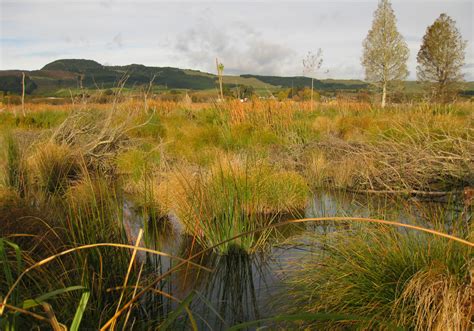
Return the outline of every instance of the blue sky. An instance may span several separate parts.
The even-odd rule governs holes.
[[[101,63],[119,65],[137,63],[154,66],[173,66],[213,72],[216,56],[225,64],[227,74],[251,73],[279,75],[302,75],[302,59],[307,52],[323,48],[324,64],[319,76],[326,78],[363,78],[363,70],[360,64],[363,41],[370,27],[377,1],[271,1],[255,2],[245,1],[233,2],[227,1],[211,2],[193,1],[183,2],[102,0],[50,1],[1,0],[0,44],[1,50],[0,69],[38,69],[48,62],[61,58],[82,58],[93,59]],[[468,42],[464,72],[467,80],[474,80],[473,21],[473,1],[447,0],[438,2],[418,0],[393,0],[392,4],[398,20],[398,28],[407,41],[410,51],[409,63],[410,79],[414,79],[416,74],[416,55],[426,28],[444,11],[454,19],[464,38]]]

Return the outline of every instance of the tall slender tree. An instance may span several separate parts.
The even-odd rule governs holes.
[[[459,90],[464,79],[461,70],[464,64],[466,43],[455,25],[455,21],[443,12],[435,21],[432,25],[428,27],[424,36],[422,44],[417,56],[418,65],[417,68],[417,76],[418,80],[424,83],[431,95],[432,99],[442,102],[449,102],[455,98]]]
[[[222,63],[221,64],[217,58],[216,59],[216,65],[218,77],[220,93],[220,100],[223,101],[224,101],[223,88],[223,78],[224,66]]]
[[[387,0],[380,0],[378,7],[374,13],[374,17],[371,29],[363,43],[363,48],[362,64],[365,68],[365,74],[366,80],[374,84],[382,93],[381,106],[385,108],[387,91],[390,83],[404,80],[408,74],[407,65],[406,65],[409,55],[409,51],[407,45],[402,36],[398,31],[396,25],[396,18],[390,2]]]
[[[313,109],[313,105],[314,83],[314,77],[317,71],[321,68],[323,61],[321,48],[319,48],[316,54],[311,52],[309,52],[303,60],[303,74],[310,77],[311,79],[311,112]]]
[[[22,95],[21,99],[22,109],[22,113],[24,117],[26,116],[25,111],[25,102],[24,104],[25,98],[25,74],[26,73],[22,72]]]

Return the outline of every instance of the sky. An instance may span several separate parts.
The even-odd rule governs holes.
[[[136,63],[152,66],[169,66],[215,72],[215,60],[216,56],[225,66],[225,74],[253,74],[295,76],[303,73],[302,60],[308,51],[316,52],[321,47],[323,54],[323,64],[316,76],[320,78],[351,79],[363,79],[364,72],[360,62],[362,51],[362,42],[371,26],[373,14],[377,6],[377,0],[367,1],[348,0],[342,1],[229,1],[180,1],[166,2],[162,1],[80,0],[71,1],[31,0],[0,0],[0,69],[39,69],[49,62],[63,58],[75,58],[92,59],[106,65],[122,65]],[[422,0],[391,0],[397,18],[399,32],[404,36],[410,51],[408,67],[410,72],[409,79],[416,79],[416,55],[427,27],[443,12],[451,16],[468,44],[466,51],[466,64],[463,71],[467,80],[474,80],[474,33],[473,28],[474,2],[461,0],[428,1]]]

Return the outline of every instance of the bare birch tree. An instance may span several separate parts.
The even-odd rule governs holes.
[[[309,76],[311,79],[311,112],[313,109],[313,105],[314,83],[314,77],[317,71],[321,68],[323,61],[321,48],[319,48],[316,54],[312,53],[311,51],[307,53],[306,57],[303,60],[303,73],[305,76]]]
[[[223,88],[223,77],[224,65],[218,61],[217,57],[216,59],[216,65],[218,77],[220,92],[220,97],[221,101],[224,101]]]

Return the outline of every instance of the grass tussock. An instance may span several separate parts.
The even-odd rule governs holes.
[[[433,265],[431,268],[420,271],[413,276],[404,287],[403,291],[394,307],[394,311],[399,311],[400,319],[399,324],[404,325],[413,325],[415,330],[465,330],[469,328],[472,311],[472,289],[468,282],[469,278],[459,280],[459,276],[450,274],[443,270],[443,266],[439,266]],[[404,310],[408,307],[415,310],[411,313]]]
[[[102,178],[87,177],[76,182],[68,188],[65,194],[65,203],[74,214],[80,219],[117,219],[119,215],[115,215],[118,207],[113,205],[118,201],[114,187],[112,183]]]
[[[54,194],[56,193],[63,194],[71,184],[73,182],[81,177],[81,161],[79,156],[66,145],[59,145],[52,143],[48,143],[38,147],[35,153],[30,157],[29,162],[31,163],[32,175],[34,179],[45,193]]]
[[[287,279],[291,300],[296,303],[294,309],[312,312],[336,313],[361,317],[367,321],[357,325],[364,329],[380,328],[391,329],[397,326],[417,330],[464,330],[468,327],[471,317],[471,280],[469,274],[471,252],[470,247],[428,235],[384,227],[364,226],[349,231],[333,233],[325,242],[313,234],[311,239],[326,243],[323,250],[304,258]],[[329,322],[318,327],[338,329],[353,326],[354,322],[349,321],[335,323]]]
[[[168,201],[174,201],[172,208],[184,223],[188,232],[197,237],[203,247],[211,247],[240,233],[250,231],[272,223],[276,220],[278,215],[289,213],[296,213],[305,206],[308,196],[308,187],[301,176],[293,172],[279,170],[266,163],[237,158],[232,160],[220,161],[207,171],[202,170],[191,176],[181,176],[174,179],[173,183],[176,188],[172,197]],[[265,243],[265,239],[269,233],[265,233],[257,236],[252,235],[239,238],[236,244],[242,249],[249,252],[253,251]],[[217,247],[220,253],[225,253],[233,243]]]
[[[53,208],[36,207],[20,196],[19,192],[11,188],[0,188],[0,238],[13,241],[33,257],[37,258],[46,256],[49,253],[54,252],[64,247],[63,232],[57,219],[58,215]]]

